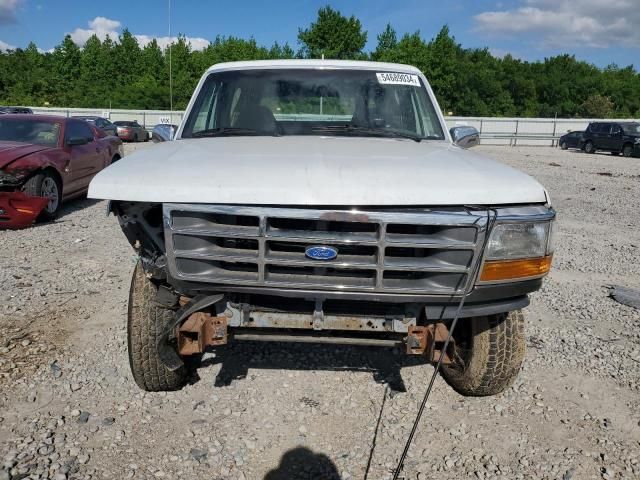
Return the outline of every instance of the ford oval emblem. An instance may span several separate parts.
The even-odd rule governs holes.
[[[316,260],[326,260],[324,261],[332,260],[336,258],[338,254],[338,250],[335,248],[327,246],[310,246],[305,249],[305,256],[311,259]]]

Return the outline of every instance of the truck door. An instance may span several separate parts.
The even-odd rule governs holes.
[[[592,139],[595,149],[604,149],[609,148],[606,146],[607,142],[607,138],[609,131],[609,125],[601,123],[594,123],[591,130],[592,134]]]
[[[613,151],[621,151],[623,146],[623,133],[620,125],[616,124],[612,124],[611,127],[610,133],[608,137],[608,142],[609,146],[607,148]]]

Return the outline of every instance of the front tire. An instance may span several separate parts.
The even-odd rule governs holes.
[[[157,340],[164,328],[174,318],[174,311],[160,306],[155,302],[157,287],[146,277],[142,266],[138,262],[133,273],[130,291],[128,311],[128,348],[130,367],[136,384],[145,391],[168,391],[180,389],[186,382],[188,375],[187,368],[183,366],[174,371],[169,370],[160,359],[157,348]]]
[[[453,334],[454,345],[453,352],[453,363],[442,367],[443,377],[452,388],[462,395],[471,396],[486,396],[498,394],[510,386],[518,375],[525,355],[526,347],[524,329],[524,316],[521,310],[500,314],[463,320]]]
[[[567,144],[565,142],[561,142],[560,147],[563,150],[567,150],[568,148]]]
[[[625,157],[631,157],[633,154],[633,146],[629,144],[625,144],[622,150],[622,155]]]
[[[29,196],[44,197],[50,199],[47,205],[38,216],[38,220],[47,221],[53,221],[57,217],[62,205],[62,189],[60,184],[56,178],[50,173],[45,171],[45,172],[37,174],[28,179],[22,187],[22,191]]]

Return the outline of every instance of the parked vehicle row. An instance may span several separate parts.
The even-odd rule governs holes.
[[[634,122],[591,122],[585,131],[578,131],[570,132],[560,137],[558,145],[564,150],[571,148],[579,149],[583,150],[587,153],[596,153],[596,151],[608,151],[615,155],[622,155],[626,157],[636,156],[640,155],[640,123]]]
[[[109,136],[96,127],[82,120],[57,116],[9,114],[0,117],[0,227],[16,227],[23,223],[25,215],[34,213],[15,207],[15,202],[24,202],[24,194],[30,197],[44,197],[49,200],[41,211],[36,212],[42,220],[52,220],[57,216],[63,202],[86,193],[90,182],[96,174],[123,156],[122,141],[115,137]]]

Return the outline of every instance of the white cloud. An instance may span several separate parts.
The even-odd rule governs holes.
[[[601,0],[521,0],[520,8],[484,12],[474,16],[477,30],[487,34],[502,34],[512,36],[529,33],[539,35],[543,45],[555,47],[577,46],[606,48],[617,45],[636,48],[640,48],[640,6],[636,0],[615,0],[611,2],[605,2]]]
[[[0,0],[0,25],[15,23],[16,21],[16,13],[18,8],[22,2],[22,0]]]
[[[15,50],[17,47],[13,45],[11,45],[5,42],[0,40],[0,51]]]
[[[113,40],[117,40],[122,22],[104,17],[96,17],[88,23],[89,29],[78,28],[70,33],[72,40],[80,46],[83,46],[90,37],[95,34],[100,40],[104,40],[107,35]],[[141,47],[145,46],[155,38],[161,48],[164,48],[172,42],[177,42],[177,37],[157,37],[141,34],[134,34]],[[186,39],[191,45],[194,50],[201,50],[205,48],[209,45],[209,40],[198,37],[186,37]]]
[[[178,41],[178,37],[156,37],[145,35],[135,35],[141,47],[142,47],[151,42],[155,38],[160,48],[163,49],[167,47],[170,43],[174,43]],[[210,41],[206,39],[199,37],[186,37],[186,41],[191,44],[192,50],[203,50],[209,45]]]
[[[91,36],[95,34],[100,40],[104,40],[108,35],[113,39],[117,38],[118,34],[118,29],[122,26],[119,21],[99,16],[88,22],[89,29],[76,28],[70,35],[73,41],[80,46],[84,45]]]

